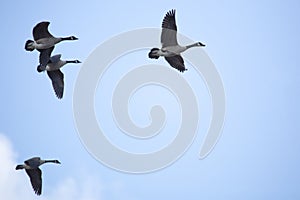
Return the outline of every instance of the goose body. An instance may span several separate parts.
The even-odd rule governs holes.
[[[74,36],[64,37],[55,37],[49,32],[48,27],[50,23],[51,22],[40,22],[34,27],[32,32],[34,40],[27,40],[25,44],[25,50],[30,51],[32,51],[36,49],[40,52],[39,61],[40,64],[44,71],[55,45],[60,42],[66,40],[77,40],[79,39]]]
[[[24,164],[21,164],[16,166],[16,170],[26,169],[25,170],[30,179],[31,184],[34,191],[37,195],[41,195],[42,189],[42,172],[39,167],[41,165],[45,163],[54,163],[59,164],[61,163],[57,160],[43,160],[39,157],[34,157],[24,161]]]
[[[47,49],[51,47],[56,46],[54,45],[62,41],[62,38],[59,38],[51,37],[49,38],[42,38],[36,41],[29,40],[28,39],[27,44],[25,48],[27,51],[33,51],[34,49],[41,50]]]
[[[65,60],[61,60],[61,54],[56,54],[58,55],[55,55],[50,58],[48,63],[45,69],[47,71],[53,71],[58,70],[64,66],[64,65],[68,63],[69,62]],[[38,71],[40,71],[39,69]]]
[[[57,97],[57,98],[61,99],[63,97],[64,85],[64,75],[61,71],[60,68],[69,63],[82,63],[78,60],[61,60],[61,54],[58,54],[51,57],[50,58],[45,68],[45,69],[47,72],[48,77],[51,79],[52,85],[53,88]],[[42,68],[40,64],[37,68],[37,69],[40,73],[42,71],[41,67]]]
[[[165,58],[168,63],[174,68],[180,71],[181,72],[185,72],[183,71],[187,70],[184,65],[184,61],[180,54],[190,48],[195,47],[202,47],[206,46],[201,42],[197,42],[193,44],[184,46],[179,45],[177,41],[177,28],[175,18],[175,10],[169,10],[163,19],[162,26],[161,41],[162,47],[161,49],[157,48],[152,48],[148,55],[149,58],[153,59],[157,59],[161,56]]]

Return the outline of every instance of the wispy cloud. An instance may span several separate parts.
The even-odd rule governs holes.
[[[1,165],[0,172],[0,191],[1,199],[18,200],[20,199],[25,200],[31,200],[37,198],[32,189],[26,173],[18,173],[15,171],[16,159],[17,155],[13,148],[11,143],[8,138],[4,135],[0,133],[0,161]],[[58,180],[59,182],[49,190],[51,194],[44,194],[38,199],[47,200],[55,200],[59,199],[70,200],[98,200],[102,199],[101,188],[101,182],[95,178],[88,175],[84,175],[80,176],[80,180],[77,180],[71,177],[62,180]]]

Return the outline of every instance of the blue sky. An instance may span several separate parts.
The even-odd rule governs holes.
[[[1,46],[2,70],[0,82],[1,100],[0,147],[1,163],[6,163],[0,170],[0,194],[8,199],[31,199],[35,198],[25,172],[14,171],[15,165],[30,157],[38,155],[44,158],[57,158],[62,162],[62,166],[50,165],[43,165],[43,195],[39,199],[162,199],[299,199],[300,162],[299,111],[299,49],[300,40],[299,13],[300,5],[298,1],[200,1],[175,3],[171,1],[157,1],[146,2],[136,1],[125,2],[109,1],[102,3],[95,1],[90,2],[52,1],[54,6],[28,1],[19,3],[1,1]],[[72,107],[74,86],[81,65],[69,65],[62,69],[65,75],[65,91],[63,100],[56,99],[47,75],[37,73],[38,52],[25,52],[24,45],[26,40],[32,38],[32,29],[36,23],[46,20],[51,22],[49,29],[56,36],[76,35],[79,41],[61,43],[56,46],[53,53],[62,53],[63,59],[78,59],[84,62],[87,57],[98,45],[117,34],[134,29],[148,27],[160,27],[162,19],[166,12],[173,8],[177,10],[176,16],[178,29],[181,33],[197,41],[206,43],[205,51],[214,63],[222,78],[226,95],[226,118],[222,136],[211,154],[203,160],[198,159],[199,149],[203,141],[205,125],[199,124],[199,132],[193,144],[183,156],[172,165],[162,170],[147,174],[135,175],[118,172],[101,164],[90,155],[80,141],[75,126]],[[200,90],[196,97],[204,99],[200,106],[205,109],[209,99],[201,78],[193,75],[190,69],[182,76],[197,85],[191,85],[196,91]],[[147,123],[147,119],[142,111],[143,104],[139,103],[130,110],[137,123]],[[177,119],[178,110],[169,108],[170,123]],[[148,98],[145,91],[135,96],[137,103]],[[128,68],[131,63],[125,59],[115,63]],[[132,144],[118,140],[116,136],[115,142],[125,147]],[[107,129],[115,130],[115,124],[106,124]],[[103,114],[100,106],[98,110],[99,122]],[[112,75],[108,73],[106,79],[108,85]],[[146,64],[154,61],[141,58]],[[137,55],[147,55],[147,50]],[[163,97],[161,101],[167,100],[171,97]],[[118,73],[118,67],[114,66],[114,70]],[[50,13],[49,8],[55,9]],[[21,192],[15,194],[16,189]],[[149,149],[153,149],[150,143]]]

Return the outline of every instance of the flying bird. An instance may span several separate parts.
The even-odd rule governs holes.
[[[61,60],[61,54],[58,54],[51,57],[50,58],[46,66],[45,70],[46,70],[48,75],[51,80],[53,88],[57,97],[57,98],[61,99],[63,97],[64,85],[64,75],[61,71],[60,68],[69,63],[82,63],[78,60]],[[37,68],[37,69],[39,72],[43,71],[41,66],[40,64]]]
[[[45,163],[54,163],[59,164],[61,163],[57,160],[43,160],[39,158],[41,157],[34,157],[24,161],[24,164],[17,165],[15,169],[18,170],[25,169],[26,172],[30,179],[31,184],[34,191],[37,195],[41,195],[42,189],[42,172],[39,167],[41,165]]]
[[[161,56],[163,56],[170,65],[181,72],[188,70],[185,68],[184,61],[180,54],[181,53],[192,47],[204,47],[205,45],[204,43],[198,42],[195,43],[190,45],[184,46],[179,45],[177,41],[177,28],[175,18],[175,9],[168,11],[163,20],[162,24],[161,41],[162,47],[161,49],[157,48],[152,48],[150,52],[148,53],[148,57],[152,59],[157,59]]]
[[[32,50],[36,49],[40,52],[39,59],[40,66],[41,71],[44,71],[55,45],[60,42],[66,40],[78,40],[78,38],[74,36],[64,37],[55,37],[49,32],[48,27],[50,23],[45,21],[37,24],[33,29],[33,37],[34,41],[32,40],[27,40],[25,44],[25,50],[30,51],[34,51]]]

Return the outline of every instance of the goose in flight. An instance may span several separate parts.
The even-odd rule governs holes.
[[[62,41],[67,40],[77,40],[79,39],[74,36],[64,37],[55,37],[49,32],[48,27],[50,23],[51,22],[39,22],[33,29],[33,35],[34,41],[32,40],[27,40],[25,44],[25,50],[30,51],[34,51],[32,50],[37,49],[40,53],[39,58],[39,62],[41,66],[41,70],[44,71],[55,45],[56,44]]]
[[[157,59],[161,56],[163,56],[170,65],[181,72],[183,72],[188,69],[185,68],[184,61],[180,54],[181,53],[192,47],[202,47],[206,46],[203,43],[199,42],[190,45],[184,46],[179,45],[177,41],[177,28],[175,18],[175,9],[168,11],[163,20],[162,25],[161,41],[162,47],[161,49],[157,48],[152,48],[148,55],[149,58],[153,59]]]
[[[53,88],[57,97],[57,98],[61,99],[63,97],[64,85],[64,74],[61,72],[60,68],[69,63],[82,63],[78,60],[61,60],[61,54],[58,54],[51,57],[50,58],[46,66],[45,70],[46,70],[49,77],[51,79]],[[42,67],[40,64],[37,68],[37,71],[42,72],[40,71],[44,71],[41,69]]]
[[[61,163],[57,160],[43,160],[39,158],[41,157],[34,157],[24,161],[24,164],[21,164],[16,166],[16,170],[26,169],[25,170],[30,179],[31,184],[34,191],[37,195],[41,195],[42,189],[42,172],[39,167],[41,165],[45,163],[54,163],[59,164]]]

